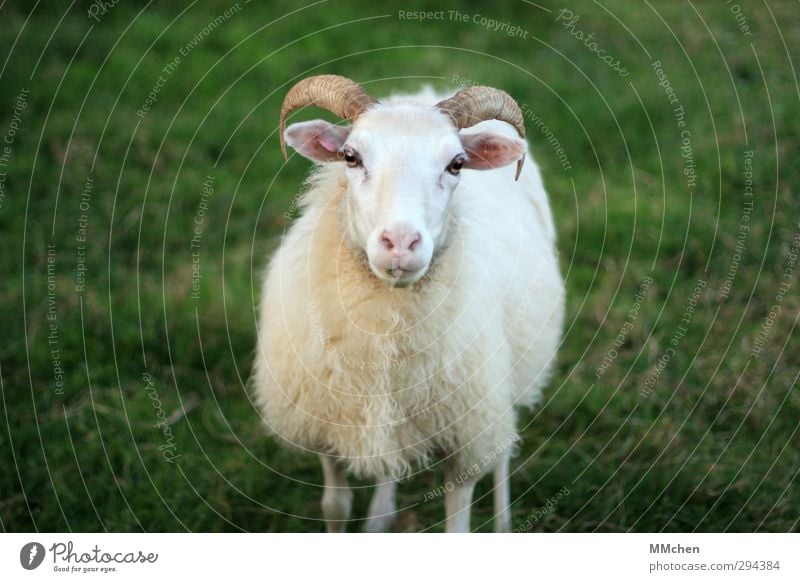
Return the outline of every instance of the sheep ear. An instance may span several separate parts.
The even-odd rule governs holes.
[[[523,157],[526,151],[526,142],[519,138],[503,136],[499,134],[488,132],[481,132],[476,134],[468,134],[459,136],[468,157],[463,167],[471,169],[484,170],[503,167]]]
[[[313,161],[321,162],[338,161],[337,153],[343,145],[350,131],[350,127],[335,125],[323,120],[315,120],[292,124],[285,131],[284,137],[286,142],[301,155]]]

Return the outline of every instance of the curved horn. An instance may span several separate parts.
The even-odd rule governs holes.
[[[484,120],[497,119],[513,125],[521,138],[525,139],[524,117],[516,101],[504,91],[484,86],[476,86],[463,89],[451,97],[438,103],[436,107],[448,115],[458,129],[470,127]],[[515,180],[519,178],[524,161],[524,156],[518,160]]]
[[[363,90],[360,85],[348,78],[336,75],[319,75],[304,79],[293,86],[286,95],[280,113],[280,143],[284,161],[287,157],[284,135],[286,119],[291,112],[299,108],[307,106],[317,106],[328,110],[343,119],[353,119],[377,101]]]

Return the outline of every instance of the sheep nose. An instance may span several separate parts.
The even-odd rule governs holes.
[[[420,232],[404,228],[399,228],[395,229],[388,229],[384,230],[380,238],[381,243],[387,251],[389,251],[398,256],[404,255],[408,252],[413,253],[415,248],[419,245],[422,239]]]

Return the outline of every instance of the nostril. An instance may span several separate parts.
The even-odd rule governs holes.
[[[388,250],[392,250],[395,246],[391,236],[387,231],[384,231],[380,238],[381,244]]]
[[[379,238],[379,243],[385,250],[397,255],[408,253],[413,253],[422,241],[421,233],[418,231],[412,233],[404,229],[396,231],[387,229],[382,232]]]

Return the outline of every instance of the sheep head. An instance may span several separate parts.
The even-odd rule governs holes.
[[[462,169],[489,170],[517,162],[516,179],[520,174],[526,150],[523,116],[515,101],[504,92],[487,87],[469,87],[431,108],[408,105],[385,106],[370,96],[353,80],[333,75],[323,75],[305,79],[294,86],[285,98],[280,117],[281,144],[284,155],[286,142],[302,156],[317,162],[339,162],[344,164],[347,183],[345,224],[351,243],[365,252],[371,269],[378,278],[393,286],[401,287],[413,284],[425,275],[435,254],[446,242],[452,218],[451,207],[452,194],[459,182]],[[351,124],[338,126],[319,119],[285,126],[288,115],[295,109],[307,106],[323,107]],[[490,118],[510,123],[517,131],[519,138],[492,132],[458,132]]]

